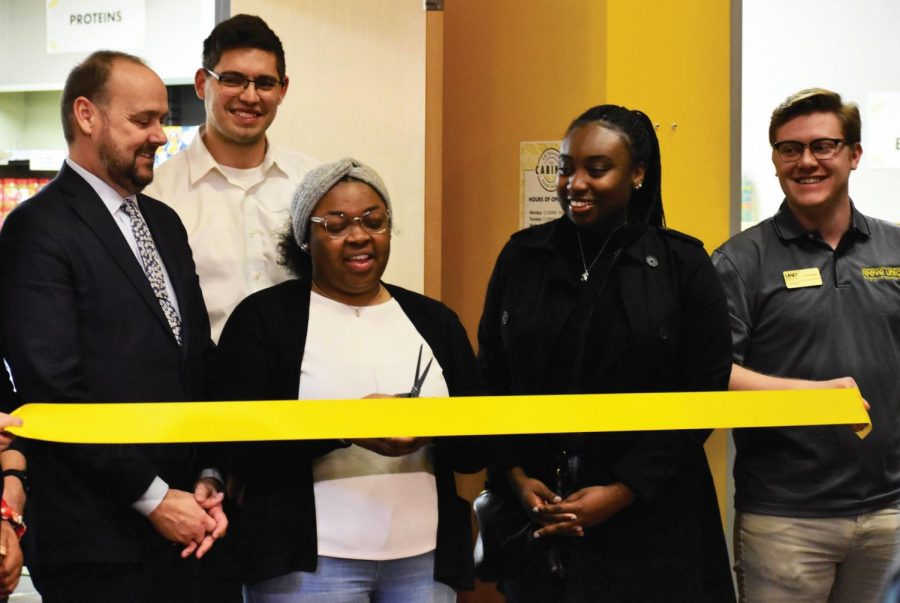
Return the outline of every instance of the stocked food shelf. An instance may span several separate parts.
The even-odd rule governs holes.
[[[0,227],[8,214],[20,203],[34,195],[44,186],[50,182],[50,178],[0,178]]]

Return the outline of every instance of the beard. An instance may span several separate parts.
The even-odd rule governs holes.
[[[129,157],[124,151],[114,148],[108,139],[104,139],[98,148],[99,158],[106,171],[107,177],[116,185],[134,195],[142,190],[153,181],[153,168],[142,170],[137,164],[139,154],[155,151],[155,147],[146,146],[139,149]]]

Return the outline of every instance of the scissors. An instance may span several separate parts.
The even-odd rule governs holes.
[[[405,392],[397,395],[397,397],[408,397],[410,398],[419,397],[421,389],[433,361],[433,356],[427,363],[424,370],[420,376],[421,363],[424,344],[420,344],[420,346],[413,385],[409,392]]]

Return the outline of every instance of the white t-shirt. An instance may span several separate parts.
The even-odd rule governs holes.
[[[385,457],[355,445],[334,451],[318,459],[313,466],[319,555],[342,558],[376,560],[395,559],[422,554],[435,549],[437,524],[437,493],[429,446],[402,457]],[[413,383],[419,350],[422,345],[421,372],[434,354],[394,298],[383,304],[355,309],[312,292],[310,301],[309,324],[299,386],[299,399],[360,398],[372,393],[395,394],[409,391]],[[435,358],[421,389],[422,405],[427,406],[429,396],[448,396],[448,391],[441,366]]]

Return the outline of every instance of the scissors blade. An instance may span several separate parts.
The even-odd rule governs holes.
[[[415,387],[419,380],[419,375],[424,344],[422,343],[418,352],[418,356],[417,361],[414,378],[414,383],[413,387]]]
[[[427,363],[424,371],[420,377],[415,384],[413,389],[414,393],[411,390],[411,397],[419,397],[422,385],[423,385],[433,361],[433,356]]]
[[[420,376],[419,372],[421,367],[421,361],[424,344],[420,344],[419,356],[417,362],[416,371],[413,385],[409,393],[408,397],[419,397],[420,392],[431,366],[433,360],[433,356],[427,363],[424,371]]]

